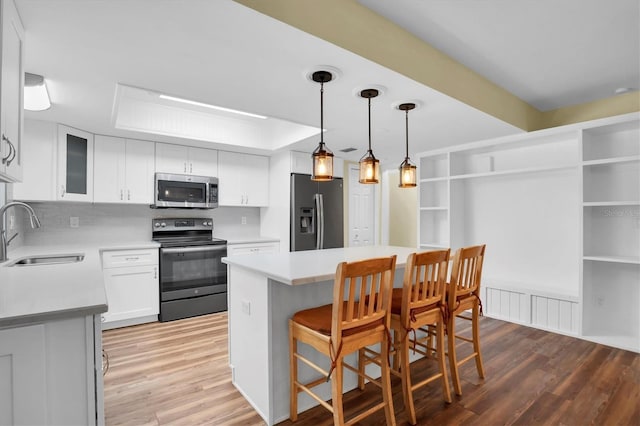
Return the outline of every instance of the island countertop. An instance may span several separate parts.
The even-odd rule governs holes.
[[[411,248],[395,246],[359,246],[352,247],[279,253],[267,253],[263,254],[230,256],[222,259],[223,262],[229,265],[239,266],[258,273],[282,283],[290,285],[298,285],[324,281],[333,279],[338,264],[343,261],[350,262],[364,259],[397,255],[396,267],[404,267],[409,253],[416,252],[416,248]]]

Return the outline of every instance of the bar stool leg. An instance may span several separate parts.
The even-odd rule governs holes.
[[[331,377],[332,395],[332,403],[333,411],[334,425],[344,425],[343,400],[342,401],[343,393],[343,369],[342,362],[343,360],[341,355],[339,355],[336,360],[336,365]]]
[[[402,383],[404,405],[408,415],[409,421],[412,425],[416,425],[416,417],[412,389],[410,364],[409,355],[410,337],[409,333],[404,333],[405,337],[398,347],[399,351]]]
[[[365,386],[364,371],[365,373],[365,350],[363,349],[359,349],[358,352],[358,372],[359,370],[358,379],[358,387],[360,390],[364,390]]]
[[[389,357],[388,359],[389,351],[388,346],[385,341],[380,344],[382,348],[381,353],[382,353],[381,364],[381,377],[384,406],[386,421],[387,426],[396,426],[392,397],[390,374],[390,368],[388,363]]]
[[[439,321],[436,327],[437,341],[437,348],[436,352],[438,359],[440,370],[442,374],[442,381],[443,393],[446,403],[452,403],[450,392],[448,380],[447,375],[447,371],[446,367],[444,350],[445,346],[444,331],[444,325],[443,321]]]
[[[460,384],[457,361],[456,353],[456,349],[455,326],[456,318],[453,313],[450,317],[447,333],[448,332],[447,342],[448,340],[448,355],[453,384],[455,391],[457,395],[462,395],[461,384]]]
[[[298,409],[297,405],[298,397],[298,389],[296,383],[298,379],[297,372],[297,361],[295,354],[297,351],[297,340],[293,336],[293,323],[290,319],[289,324],[289,341],[290,373],[290,418],[293,422],[297,420],[297,413]]]
[[[472,315],[472,327],[473,341],[474,351],[476,354],[475,360],[478,373],[480,378],[484,378],[485,374],[483,364],[480,348],[479,327],[479,304],[476,302],[474,305]]]

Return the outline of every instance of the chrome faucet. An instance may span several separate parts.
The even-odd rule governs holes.
[[[30,223],[32,228],[40,228],[41,224],[34,211],[32,207],[25,203],[17,201],[6,203],[1,209],[0,207],[0,263],[7,260],[7,247],[10,241],[17,236],[17,233],[7,240],[7,233],[4,227],[4,215],[7,209],[13,206],[18,206],[22,207],[27,210],[30,216]]]

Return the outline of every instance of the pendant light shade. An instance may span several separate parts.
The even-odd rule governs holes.
[[[333,154],[326,146],[323,140],[324,127],[323,126],[323,84],[332,80],[332,74],[327,71],[317,71],[312,74],[312,80],[321,84],[320,94],[320,128],[321,126],[320,141],[318,146],[312,153],[313,166],[311,179],[315,181],[329,181],[333,179]]]
[[[398,106],[398,109],[405,111],[406,142],[406,155],[404,160],[399,167],[400,179],[399,188],[409,188],[417,186],[417,168],[415,165],[411,164],[408,152],[408,112],[416,107],[414,103],[405,103]]]
[[[378,96],[379,91],[375,89],[366,89],[361,91],[360,96],[368,99],[368,150],[359,162],[359,183],[364,184],[375,184],[379,183],[380,169],[379,160],[375,158],[371,148],[371,98]]]

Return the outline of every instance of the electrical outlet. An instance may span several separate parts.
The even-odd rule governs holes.
[[[247,223],[247,218],[244,216],[242,216],[241,219],[241,223],[242,225],[246,225]]]
[[[70,221],[69,221],[71,229],[72,228],[79,228],[79,217],[70,217]]]
[[[250,301],[244,300],[243,299],[241,303],[242,305],[242,312],[248,315],[252,314],[251,313],[251,305]]]
[[[597,296],[596,299],[596,305],[599,307],[603,307],[605,302],[605,297],[603,296]]]

